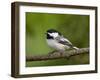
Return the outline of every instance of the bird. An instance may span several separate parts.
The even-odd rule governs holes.
[[[73,45],[68,39],[64,37],[61,33],[54,29],[48,29],[46,32],[46,39],[48,46],[62,53],[66,51],[67,50],[73,49],[77,50],[80,49],[74,46]]]

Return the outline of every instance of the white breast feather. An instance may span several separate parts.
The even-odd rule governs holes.
[[[50,39],[51,40],[47,40],[48,45],[52,48],[57,49],[55,50],[65,51],[66,46],[57,42],[57,41]]]

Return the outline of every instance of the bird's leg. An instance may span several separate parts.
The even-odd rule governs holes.
[[[60,56],[63,56],[63,52],[60,52]]]
[[[65,51],[64,50],[61,50],[60,49],[59,54],[62,58]]]
[[[55,50],[51,52],[49,52],[49,56],[50,56],[56,52],[58,51]]]

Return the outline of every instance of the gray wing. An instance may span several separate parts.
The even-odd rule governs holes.
[[[68,47],[73,47],[72,43],[67,39],[62,36],[57,37],[55,38],[57,42],[62,44],[65,45],[70,46]]]

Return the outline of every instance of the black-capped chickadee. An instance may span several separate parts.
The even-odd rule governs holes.
[[[47,29],[46,36],[47,44],[52,48],[54,48],[56,50],[61,52],[61,53],[65,51],[66,50],[73,49],[77,49],[75,50],[80,49],[76,47],[72,45],[72,44],[68,39],[63,37],[63,35],[59,32],[53,29],[49,29],[48,31]]]

